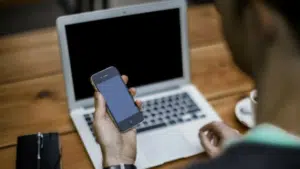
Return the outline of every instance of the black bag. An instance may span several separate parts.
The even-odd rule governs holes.
[[[36,134],[23,136],[18,137],[17,146],[16,169],[61,169],[61,150],[59,138],[59,134],[57,133],[47,133],[45,134],[40,133]]]

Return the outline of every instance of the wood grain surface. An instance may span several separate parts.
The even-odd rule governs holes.
[[[41,77],[61,73],[61,69],[60,56],[56,30],[54,27],[41,30],[18,34],[11,36],[0,38],[0,55],[1,59],[0,66],[0,84],[9,83]],[[192,7],[188,10],[189,26],[189,32],[190,46],[193,48],[210,45],[221,41],[217,19],[218,16],[213,6],[208,5],[197,7]]]
[[[78,135],[69,117],[64,86],[64,81],[62,73],[57,36],[55,28],[49,28],[0,38],[0,56],[1,60],[0,65],[0,159],[2,163],[1,168],[8,169],[15,168],[16,141],[17,136],[39,132],[49,132],[56,131],[60,133],[62,142],[63,152],[63,167],[66,169],[71,168],[73,169],[92,168],[91,164]],[[219,16],[212,5],[203,5],[201,6],[189,7],[188,11],[191,64],[191,71],[192,81],[205,96],[227,124],[244,132],[247,130],[235,119],[234,112],[235,105],[241,98],[246,97],[248,93],[253,87],[253,82],[235,67],[231,60],[231,56],[223,42],[221,34],[219,30]],[[205,154],[189,158],[179,160],[157,167],[157,169],[171,169],[182,168],[194,161],[207,160]]]
[[[189,43],[191,48],[196,48],[200,46],[205,46],[217,43],[222,41],[223,37],[220,30],[219,21],[219,16],[214,6],[212,5],[204,5],[200,6],[190,7],[188,10],[188,15],[189,39]]]
[[[231,56],[226,47],[226,46],[221,43],[219,44],[213,45],[200,48],[193,48],[191,51],[191,71],[192,81],[206,97],[210,100],[234,94],[240,92],[246,91],[253,88],[253,83],[249,77],[248,77],[237,68],[232,61]]]
[[[0,77],[0,84],[16,82],[35,78],[49,75],[61,72],[61,68],[59,51],[56,32],[52,27],[51,29],[40,30],[38,31],[16,35],[9,37],[5,37],[0,39],[0,58],[1,56],[0,68],[1,72]]]

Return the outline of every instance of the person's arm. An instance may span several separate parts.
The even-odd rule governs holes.
[[[106,111],[105,101],[102,95],[98,91],[95,94],[95,116],[94,127],[97,140],[101,147],[103,155],[103,167],[108,167],[123,164],[134,165],[136,158],[136,131],[137,130],[133,129],[125,133],[120,133],[119,131],[113,123]],[[128,89],[133,96],[136,92],[134,88]],[[128,80],[127,76],[122,76],[123,81],[127,84]],[[141,102],[137,100],[137,105],[141,108]]]

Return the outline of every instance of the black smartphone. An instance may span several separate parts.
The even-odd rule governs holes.
[[[120,131],[124,132],[132,128],[136,125],[143,121],[143,116],[135,102],[133,98],[129,92],[127,86],[123,81],[119,72],[115,67],[109,67],[91,76],[91,82],[95,89],[97,89],[103,96],[106,101],[106,105],[108,113],[115,124]]]

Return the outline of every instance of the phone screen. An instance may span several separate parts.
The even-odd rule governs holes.
[[[138,108],[135,104],[131,96],[128,91],[127,87],[124,84],[120,76],[115,76],[98,84],[97,85],[98,90],[99,90],[104,97],[106,101],[106,103],[112,115],[115,119],[117,123],[118,123],[126,119],[139,112]]]

